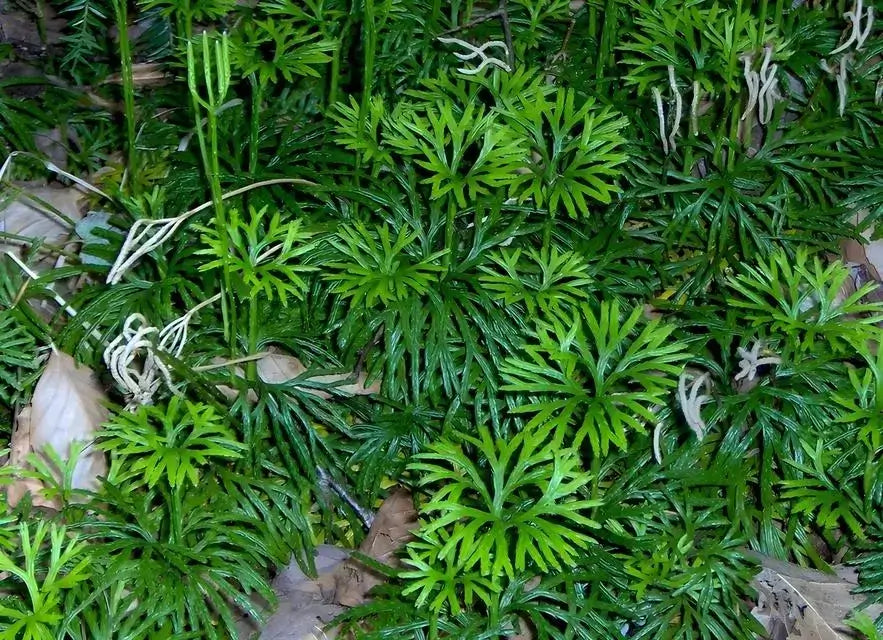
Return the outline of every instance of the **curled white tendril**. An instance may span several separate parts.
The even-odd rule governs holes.
[[[152,404],[153,397],[163,382],[175,393],[170,371],[158,354],[163,353],[179,358],[187,341],[189,322],[198,311],[221,298],[218,294],[196,306],[161,330],[149,324],[142,314],[133,314],[126,318],[122,331],[105,349],[103,356],[111,376],[129,397],[128,410],[132,410],[142,405]]]
[[[737,353],[741,359],[739,363],[740,370],[735,376],[735,381],[745,380],[750,382],[756,378],[758,368],[765,365],[780,364],[782,359],[776,355],[760,357],[760,354],[763,346],[761,341],[755,341],[749,351],[739,346]]]
[[[876,82],[875,92],[875,96],[874,101],[875,105],[880,105],[883,101],[883,78],[881,78]]]
[[[107,276],[107,283],[112,284],[119,282],[127,271],[142,257],[158,247],[171,237],[180,226],[190,218],[214,205],[214,201],[208,201],[173,218],[155,219],[139,219],[132,226],[116,259]],[[226,200],[260,187],[284,184],[298,184],[317,187],[316,183],[298,178],[274,178],[247,185],[221,195],[221,200]]]
[[[123,276],[139,259],[164,243],[190,216],[189,212],[173,218],[167,218],[154,220],[140,219],[133,224],[116,259],[107,276],[107,283],[114,284],[120,281]]]
[[[674,101],[674,111],[671,131],[667,133],[666,116],[661,91],[655,87],[651,88],[651,93],[655,101],[659,126],[659,133],[663,149],[665,155],[675,152],[677,148],[675,139],[680,127],[683,116],[683,98],[678,89],[677,84],[674,67],[670,65],[668,67],[668,77],[669,85]]]
[[[664,154],[668,155],[669,152],[668,141],[666,134],[665,117],[662,99],[660,90],[654,86],[651,90],[656,106],[659,128],[659,132]]]
[[[476,58],[480,58],[480,64],[476,67],[472,69],[464,67],[457,70],[466,75],[476,75],[489,65],[497,67],[507,72],[511,72],[511,68],[505,60],[489,56],[484,52],[488,49],[495,48],[502,49],[504,58],[509,56],[509,51],[506,43],[499,41],[490,41],[478,46],[472,44],[459,38],[453,38],[449,37],[445,38],[438,38],[438,40],[445,44],[455,44],[467,50],[467,53],[462,53],[454,52],[454,54],[460,61],[468,61]]]
[[[836,79],[838,92],[838,113],[840,117],[843,117],[845,112],[847,101],[848,92],[847,73],[847,65],[851,56],[849,55],[845,55],[841,57]]]
[[[683,102],[682,97],[678,89],[673,66],[669,65],[668,70],[669,85],[674,97],[675,103],[675,112],[672,129],[669,135],[669,145],[672,152],[676,152],[676,146],[675,137],[679,130],[683,114]]]
[[[834,55],[848,49],[851,45],[855,44],[855,50],[860,51],[871,32],[874,20],[874,10],[873,6],[867,7],[867,11],[863,11],[863,0],[856,0],[852,10],[843,14],[844,18],[850,21],[851,25],[851,29],[849,37],[843,44],[833,50],[829,55]]]
[[[757,108],[759,123],[765,125],[771,120],[775,104],[781,97],[778,91],[778,80],[776,75],[777,65],[771,62],[773,51],[772,46],[765,46],[764,55],[759,72],[754,71],[752,67],[754,56],[750,53],[744,55],[740,58],[744,62],[743,74],[748,91],[748,100],[744,111],[740,120],[745,120],[753,110]]]
[[[679,376],[678,387],[679,400],[684,417],[688,425],[701,442],[707,430],[707,426],[701,416],[701,407],[711,399],[710,393],[711,389],[710,377],[708,373],[704,373],[691,379],[688,390],[688,381],[689,373],[685,371]],[[705,393],[700,395],[700,391],[704,389]]]

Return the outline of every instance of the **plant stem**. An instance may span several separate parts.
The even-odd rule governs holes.
[[[182,544],[182,504],[180,487],[172,488],[171,500],[168,501],[169,506],[170,526],[170,537],[172,545],[178,545]]]
[[[341,57],[343,54],[344,43],[350,42],[349,36],[353,22],[351,13],[342,29],[338,40],[339,44],[335,49],[332,56],[331,69],[331,75],[327,101],[327,106],[334,105],[337,101],[337,95],[339,86],[340,78]]]
[[[443,258],[443,263],[445,267],[449,267],[453,260],[455,237],[455,223],[457,208],[456,202],[450,198],[447,212],[445,232],[445,248],[446,252]]]
[[[211,195],[215,211],[215,222],[218,235],[221,240],[222,253],[226,258],[229,254],[229,240],[227,228],[226,215],[223,202],[218,151],[217,117],[213,108],[207,111],[208,133],[210,150],[208,159],[209,163],[206,167],[211,189]],[[222,297],[222,314],[225,318],[225,335],[230,345],[231,355],[235,354],[235,328],[237,324],[235,305],[233,301],[232,281],[229,261],[225,258],[223,266],[224,295]]]
[[[126,165],[129,182],[132,194],[138,192],[138,181],[132,177],[136,169],[136,134],[134,100],[134,83],[131,48],[128,31],[127,0],[116,0],[114,5],[117,29],[119,33],[119,52],[121,63],[121,73],[127,145],[127,160]]]
[[[614,47],[617,40],[618,26],[618,13],[617,0],[606,0],[601,28],[601,35],[599,41],[599,48],[598,55],[596,59],[596,80],[604,78],[605,68],[608,63],[613,64]],[[592,14],[594,17],[594,9]]]
[[[258,305],[256,296],[252,296],[249,300],[248,317],[249,328],[248,337],[248,353],[255,353],[257,350],[257,345],[259,336],[258,325]],[[250,360],[247,365],[247,379],[253,381],[257,380],[257,360]]]
[[[263,93],[261,85],[255,73],[249,75],[252,91],[252,100],[250,114],[251,118],[250,125],[249,152],[249,174],[255,176],[257,172],[260,128],[260,113]]]
[[[364,133],[374,82],[374,62],[376,51],[377,38],[375,16],[374,0],[364,0],[365,4],[362,16],[362,40],[364,52],[364,63],[362,81],[362,92],[358,124],[358,134],[360,138]],[[357,153],[355,161],[355,168],[354,181],[357,187],[360,186],[362,169],[361,157]],[[354,202],[353,209],[355,214],[358,210],[358,205]]]
[[[229,241],[220,176],[217,111],[229,87],[229,62],[226,36],[222,36],[221,42],[214,42],[215,73],[212,72],[212,51],[208,34],[204,33],[202,37],[203,63],[203,76],[207,99],[200,98],[196,72],[196,63],[191,40],[187,40],[188,85],[190,90],[196,125],[196,130],[204,169],[210,188],[212,204],[215,210],[216,229],[221,243],[221,255],[225,257],[223,264],[222,314],[225,340],[229,343],[231,356],[235,354],[235,328],[237,324],[229,261],[225,258],[229,255]],[[200,115],[203,107],[206,113],[207,137],[203,129],[203,121]],[[218,83],[216,96],[214,84],[215,79]]]

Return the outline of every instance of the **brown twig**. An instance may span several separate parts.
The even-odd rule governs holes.
[[[357,380],[361,373],[368,354],[372,348],[378,344],[383,334],[384,328],[383,324],[381,324],[376,331],[372,339],[359,353],[358,359],[354,369],[353,375]]]

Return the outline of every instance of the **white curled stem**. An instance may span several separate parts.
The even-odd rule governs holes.
[[[121,388],[129,397],[128,410],[133,410],[139,406],[152,404],[154,396],[163,382],[173,394],[178,392],[173,383],[170,370],[160,357],[161,352],[179,358],[187,339],[188,325],[194,314],[206,306],[220,299],[220,293],[193,308],[161,330],[149,324],[142,314],[132,314],[125,320],[122,331],[106,348],[103,355],[110,374]]]
[[[187,219],[214,205],[213,201],[208,201],[175,217],[155,220],[140,219],[135,222],[129,231],[120,252],[109,272],[106,280],[108,284],[114,284],[120,281],[127,271],[142,257],[165,242]],[[314,182],[297,178],[280,178],[261,181],[242,187],[221,195],[221,200],[226,200],[260,187],[282,184],[298,184],[310,186],[318,186]]]
[[[487,49],[494,48],[502,49],[505,57],[509,58],[509,49],[505,42],[499,41],[490,41],[478,46],[472,44],[462,39],[450,37],[441,37],[437,39],[444,44],[454,44],[466,49],[466,53],[453,52],[460,61],[468,61],[476,58],[480,58],[480,63],[477,67],[472,69],[466,68],[460,68],[457,70],[466,75],[476,75],[489,65],[502,69],[507,72],[511,72],[511,68],[508,63],[501,59],[489,56],[485,52]]]
[[[740,347],[736,350],[740,358],[739,364],[740,370],[734,377],[735,381],[745,380],[749,382],[756,379],[759,367],[766,365],[780,364],[782,359],[778,356],[772,355],[761,357],[761,352],[763,345],[761,341],[756,340],[753,344],[750,350]]]
[[[674,97],[675,105],[675,112],[671,130],[668,139],[669,147],[672,153],[676,151],[676,144],[675,139],[680,127],[683,114],[683,102],[682,97],[677,87],[674,66],[668,65],[668,75],[670,88]]]
[[[765,126],[771,120],[775,104],[779,97],[777,88],[778,80],[776,75],[777,65],[771,63],[773,50],[771,46],[766,46],[764,52],[764,57],[759,74],[759,80],[761,83],[761,87],[758,93],[758,121]]]
[[[658,119],[659,133],[663,148],[664,155],[668,155],[669,151],[668,140],[666,134],[666,130],[665,117],[661,93],[658,88],[654,87],[650,89],[655,101]]]
[[[757,105],[760,83],[758,74],[751,67],[753,60],[753,54],[747,54],[742,57],[744,65],[743,74],[748,91],[748,101],[741,117],[740,120],[744,121]]]
[[[707,426],[701,415],[701,408],[710,398],[711,387],[709,373],[704,373],[691,381],[688,391],[687,384],[688,373],[684,371],[679,378],[678,385],[678,394],[681,407],[685,420],[690,428],[701,442],[707,430]],[[701,395],[699,391],[704,388],[706,393]]]
[[[874,10],[873,6],[869,7],[866,12],[864,11],[863,0],[856,0],[852,10],[843,14],[844,18],[850,21],[850,34],[847,40],[842,44],[833,50],[829,55],[834,55],[848,49],[851,45],[855,44],[855,50],[860,50],[869,36],[873,27],[874,17]]]
[[[848,90],[847,77],[847,59],[851,56],[845,55],[840,59],[840,63],[836,79],[838,94],[838,113],[840,117],[844,117],[847,101]]]

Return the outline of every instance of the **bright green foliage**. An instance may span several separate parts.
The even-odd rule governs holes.
[[[350,97],[350,104],[340,103],[336,105],[336,112],[330,115],[337,123],[336,131],[338,143],[345,148],[359,153],[361,159],[365,162],[373,162],[379,165],[391,164],[392,160],[390,152],[382,142],[380,132],[385,112],[385,106],[383,101],[378,95],[368,101],[366,112],[354,97]]]
[[[534,316],[538,309],[545,314],[549,314],[588,298],[593,281],[589,272],[589,266],[585,258],[572,251],[560,252],[556,247],[545,253],[531,248],[524,252],[520,249],[503,249],[489,257],[496,267],[482,266],[481,270],[487,274],[480,277],[481,284],[494,293],[494,297],[507,305],[523,303],[530,315]]]
[[[336,43],[329,40],[314,41],[321,35],[316,33],[310,34],[306,28],[292,29],[286,22],[271,18],[264,20],[255,20],[246,24],[240,33],[241,41],[233,41],[232,59],[234,64],[240,68],[243,75],[257,74],[260,83],[264,85],[276,83],[280,78],[291,83],[296,76],[306,76],[319,77],[320,71],[316,68],[331,61],[330,51],[335,49]],[[272,51],[272,56],[266,56],[265,51],[269,47]]]
[[[483,576],[476,566],[467,569],[464,562],[457,558],[458,554],[444,553],[446,547],[451,541],[451,537],[460,533],[455,530],[453,534],[444,529],[439,529],[432,531],[421,531],[418,535],[418,539],[408,544],[407,550],[408,556],[403,562],[410,568],[400,573],[400,577],[406,581],[407,585],[402,591],[403,597],[417,592],[416,605],[421,608],[426,606],[437,615],[447,608],[456,616],[464,609],[472,608],[477,601],[489,606],[493,601],[493,596],[500,591],[499,585],[491,579]]]
[[[23,372],[33,371],[37,368],[36,353],[36,345],[33,337],[19,326],[14,315],[9,312],[0,312],[0,335],[2,335],[3,346],[0,350],[0,403],[11,406],[19,392],[23,391],[22,378]]]
[[[66,613],[64,601],[67,592],[89,578],[90,568],[90,559],[86,552],[87,546],[82,540],[69,536],[65,527],[40,521],[36,525],[32,533],[26,522],[19,525],[18,547],[14,557],[6,551],[0,551],[0,571],[6,572],[12,576],[4,581],[4,591],[14,590],[15,595],[7,596],[0,605],[0,638],[11,640],[57,640],[55,629]]]
[[[166,408],[143,406],[133,413],[122,412],[116,415],[104,428],[99,445],[102,449],[116,452],[122,459],[117,472],[110,475],[118,482],[129,482],[135,487],[145,483],[149,489],[162,480],[173,489],[179,489],[188,482],[196,487],[200,481],[200,469],[213,459],[234,459],[240,457],[244,447],[237,442],[212,407],[173,397]]]
[[[435,489],[423,512],[435,515],[421,528],[425,536],[444,529],[448,532],[438,553],[438,559],[459,558],[457,570],[468,572],[477,566],[482,576],[514,576],[515,571],[523,571],[529,563],[543,571],[575,565],[579,551],[593,541],[588,531],[599,526],[584,513],[601,503],[580,498],[580,492],[591,480],[591,474],[579,471],[579,458],[573,449],[562,448],[563,433],[550,435],[550,429],[524,429],[507,442],[495,439],[487,428],[480,427],[478,437],[460,435],[461,443],[442,441],[429,447],[429,452],[417,455],[410,469],[422,472],[421,484]],[[463,449],[469,445],[475,448],[477,463]]]
[[[270,601],[274,599],[266,578],[266,570],[272,558],[270,551],[262,542],[261,521],[241,512],[232,498],[224,493],[213,478],[204,477],[199,488],[189,490],[184,498],[178,493],[167,495],[129,493],[110,487],[107,492],[113,506],[101,510],[87,528],[95,542],[94,552],[103,569],[96,582],[102,590],[122,583],[138,605],[134,614],[119,617],[114,626],[117,633],[126,629],[135,637],[178,636],[192,631],[196,637],[214,640],[229,637],[236,625],[229,602],[256,619],[261,619],[259,610],[249,598],[253,592]]]
[[[655,321],[642,322],[642,308],[635,308],[624,318],[618,302],[602,302],[597,312],[587,303],[537,321],[533,339],[524,348],[524,355],[508,358],[503,366],[504,390],[527,393],[536,397],[535,401],[514,408],[516,413],[534,414],[529,425],[552,425],[561,429],[571,427],[576,448],[587,440],[594,455],[607,454],[611,444],[621,449],[628,446],[627,429],[642,431],[655,421],[654,410],[664,404],[667,395],[676,384],[675,378],[681,369],[678,365],[688,357],[685,344],[671,339],[673,328]]]
[[[862,299],[876,287],[872,284],[867,284],[845,296],[841,293],[850,273],[848,267],[838,261],[826,266],[818,256],[810,256],[806,250],[801,250],[794,258],[780,251],[758,266],[746,266],[741,274],[729,279],[729,285],[737,295],[730,299],[731,304],[744,311],[744,318],[772,338],[784,337],[800,351],[813,350],[817,340],[823,340],[836,352],[863,348],[863,344],[877,331],[872,325],[883,320],[883,303],[863,303]]]
[[[705,640],[747,638],[756,633],[763,633],[763,628],[749,615],[739,594],[746,591],[755,570],[740,548],[742,541],[733,537],[719,506],[706,506],[688,499],[683,502],[674,498],[671,510],[666,511],[650,528],[659,528],[653,543],[646,551],[634,550],[634,554],[625,560],[626,570],[634,579],[631,588],[635,590],[635,598],[649,609],[646,625],[641,628],[639,638],[701,639]]]
[[[434,263],[446,252],[440,252],[424,257],[409,255],[418,232],[409,234],[404,227],[400,228],[395,239],[391,238],[390,229],[386,226],[379,227],[375,236],[365,225],[360,224],[354,227],[342,226],[329,242],[341,255],[341,261],[327,265],[336,272],[326,275],[327,280],[338,283],[333,290],[345,298],[351,298],[351,305],[356,306],[363,302],[370,308],[379,303],[385,306],[413,295],[422,295],[439,280],[439,274],[443,272],[443,267]]]
[[[34,390],[36,355],[51,344],[91,366],[114,405],[126,402],[102,354],[127,316],[139,314],[154,328],[186,315],[188,340],[180,352],[155,354],[169,375],[149,406],[115,414],[97,440],[112,468],[94,493],[74,488],[76,462],[50,450],[30,459],[34,477],[63,508],[51,517],[22,502],[0,519],[0,549],[21,570],[15,523],[62,522],[77,531],[89,576],[61,591],[40,634],[60,640],[232,639],[239,614],[260,618],[255,599],[272,599],[270,577],[293,558],[308,570],[316,543],[359,545],[370,513],[395,484],[411,487],[421,520],[398,568],[374,568],[388,577],[366,604],[343,614],[346,640],[504,640],[528,625],[535,640],[608,639],[756,640],[753,552],[826,570],[833,557],[860,567],[860,593],[881,602],[883,500],[881,306],[869,267],[836,261],[844,240],[865,237],[883,220],[880,20],[849,18],[850,3],[743,0],[256,0],[145,0],[128,5],[114,0],[51,1],[49,6],[15,3],[46,37],[46,47],[0,44],[0,148],[38,153],[45,130],[60,133],[69,172],[99,188],[82,207],[111,214],[88,235],[108,242],[82,250],[79,223],[62,249],[11,235],[2,239],[39,277],[0,254],[0,419],[6,434]],[[109,285],[106,265],[82,260],[84,252],[112,261],[152,236],[156,240]],[[2,179],[16,183],[49,175],[41,158],[18,155]],[[27,612],[34,601],[14,574],[1,585],[15,611]],[[149,334],[129,362],[134,374],[157,343]],[[38,68],[39,76],[11,77],[20,62]],[[49,544],[33,575],[43,586]],[[140,71],[162,71],[162,80],[144,82]],[[855,618],[865,636],[877,635],[866,620]]]
[[[848,626],[861,634],[861,637],[867,640],[880,640],[883,636],[877,629],[873,619],[866,613],[860,612],[853,615],[846,621]]]
[[[629,122],[608,108],[597,108],[592,99],[579,101],[573,90],[558,89],[552,96],[548,92],[522,93],[512,104],[505,107],[506,115],[529,141],[532,158],[516,192],[520,202],[532,200],[538,208],[547,204],[553,216],[561,205],[572,219],[588,215],[593,210],[589,203],[593,200],[608,204],[619,190],[616,181],[621,172],[616,168],[627,160],[627,156],[622,150],[625,140],[621,132]]]
[[[458,113],[450,103],[441,102],[427,105],[423,108],[406,107],[390,118],[389,131],[384,140],[387,145],[405,157],[413,157],[416,164],[430,175],[422,181],[432,186],[431,198],[436,199],[451,193],[457,206],[464,207],[480,195],[490,193],[492,189],[509,186],[517,182],[518,176],[515,170],[522,168],[528,151],[522,139],[500,121],[497,115],[471,103]]]
[[[314,234],[304,229],[301,221],[282,222],[278,211],[269,216],[266,206],[260,210],[250,209],[248,219],[244,220],[236,209],[231,210],[226,228],[230,252],[223,252],[225,245],[216,230],[203,227],[196,227],[202,233],[201,240],[208,246],[199,253],[213,258],[200,267],[204,271],[226,267],[241,283],[241,298],[249,298],[261,295],[272,301],[278,299],[283,306],[287,305],[289,297],[300,298],[307,286],[302,274],[316,269],[304,264],[300,258],[311,250],[310,239]]]
[[[193,2],[186,0],[143,0],[143,7],[148,10],[154,8],[160,8],[163,13],[168,15],[177,14],[185,25],[195,21],[200,21],[220,18],[228,14],[233,9],[233,3],[228,0],[200,0]]]

